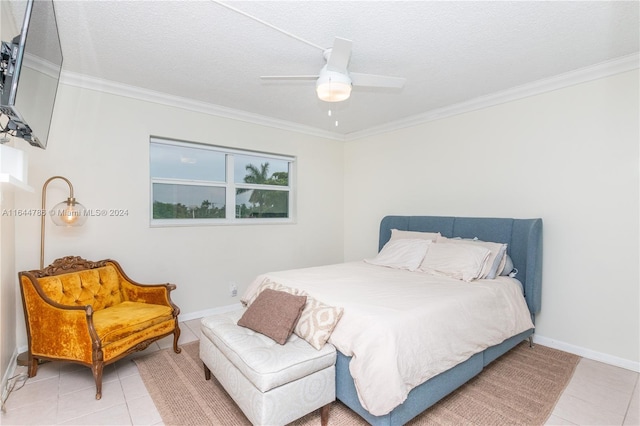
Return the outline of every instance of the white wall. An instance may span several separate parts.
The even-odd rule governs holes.
[[[27,147],[30,165],[29,183],[37,189],[34,194],[16,193],[16,208],[40,208],[40,190],[45,180],[54,175],[63,175],[71,180],[78,200],[90,209],[128,209],[127,217],[91,217],[82,228],[59,228],[47,221],[46,232],[45,265],[62,256],[78,255],[91,260],[110,258],[117,260],[132,279],[143,283],[172,282],[178,284],[172,298],[185,315],[236,303],[240,300],[229,296],[229,284],[232,280],[238,284],[240,295],[255,275],[268,271],[339,262],[343,260],[343,144],[335,141],[269,128],[103,93],[61,85],[47,151]],[[149,228],[149,139],[151,135],[297,156],[297,220],[296,224]],[[16,218],[16,270],[37,269],[39,264],[39,219],[34,218]],[[56,180],[49,185],[47,192],[47,208],[67,199],[68,189],[64,181]],[[18,328],[18,345],[27,345],[23,321]]]
[[[345,261],[374,255],[377,248],[377,232],[380,219],[387,214],[444,215],[492,217],[544,218],[543,290],[542,311],[537,320],[537,336],[569,348],[578,348],[587,355],[601,354],[637,369],[640,358],[639,229],[639,77],[637,70],[394,132],[349,142],[345,152]]]

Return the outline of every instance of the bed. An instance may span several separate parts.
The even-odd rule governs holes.
[[[328,340],[339,350],[336,365],[336,397],[372,425],[401,425],[407,422],[479,373],[488,364],[533,334],[536,313],[540,312],[541,298],[542,243],[542,219],[480,218],[425,216],[386,216],[380,223],[378,251],[380,256],[394,233],[405,231],[440,234],[444,240],[463,239],[463,244],[472,239],[503,244],[509,259],[511,275],[479,280],[445,277],[437,277],[418,271],[379,266],[374,260],[270,273],[258,276],[242,298],[249,299],[259,286],[268,281],[293,288],[333,306],[344,306],[342,317]],[[447,287],[446,308],[431,304],[440,298],[440,289]],[[486,310],[475,312],[470,309],[472,305]],[[359,283],[361,275],[366,277],[366,282]],[[447,356],[441,355],[446,348]]]

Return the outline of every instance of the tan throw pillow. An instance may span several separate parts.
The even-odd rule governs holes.
[[[308,300],[306,296],[297,296],[285,292],[269,289],[265,289],[257,297],[241,317],[237,324],[265,335],[282,345],[284,344],[292,333]]]

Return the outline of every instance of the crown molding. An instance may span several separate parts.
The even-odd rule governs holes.
[[[334,133],[288,121],[277,119],[217,105],[150,90],[68,71],[62,71],[60,82],[65,85],[116,95],[192,111],[269,127],[334,140],[345,141],[344,135]]]
[[[473,111],[532,96],[640,68],[640,54],[636,53],[572,71],[452,105],[447,106],[364,130],[343,135],[283,120],[268,117],[243,111],[163,93],[63,70],[60,83],[67,85],[136,99],[226,118],[338,141],[351,141],[390,132]]]
[[[411,127],[440,119],[457,115],[533,96],[555,90],[618,74],[640,68],[640,54],[636,53],[597,64],[526,84],[502,91],[479,97],[453,105],[447,106],[364,130],[347,134],[345,140],[350,141]]]

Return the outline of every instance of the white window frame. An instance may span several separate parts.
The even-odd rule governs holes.
[[[149,170],[150,181],[149,192],[149,209],[150,227],[194,226],[223,225],[272,224],[284,224],[295,223],[295,179],[296,157],[285,155],[213,145],[175,140],[152,136],[149,145],[150,150],[152,144],[160,144],[210,150],[224,154],[226,166],[225,182],[151,177],[151,166]],[[225,218],[173,219],[153,219],[153,187],[155,183],[164,184],[189,185],[219,187],[225,188]],[[288,218],[236,218],[236,190],[241,188],[283,191],[288,191]],[[234,155],[258,157],[288,162],[289,166],[288,177],[288,185],[269,185],[249,184],[242,182],[234,182]]]

